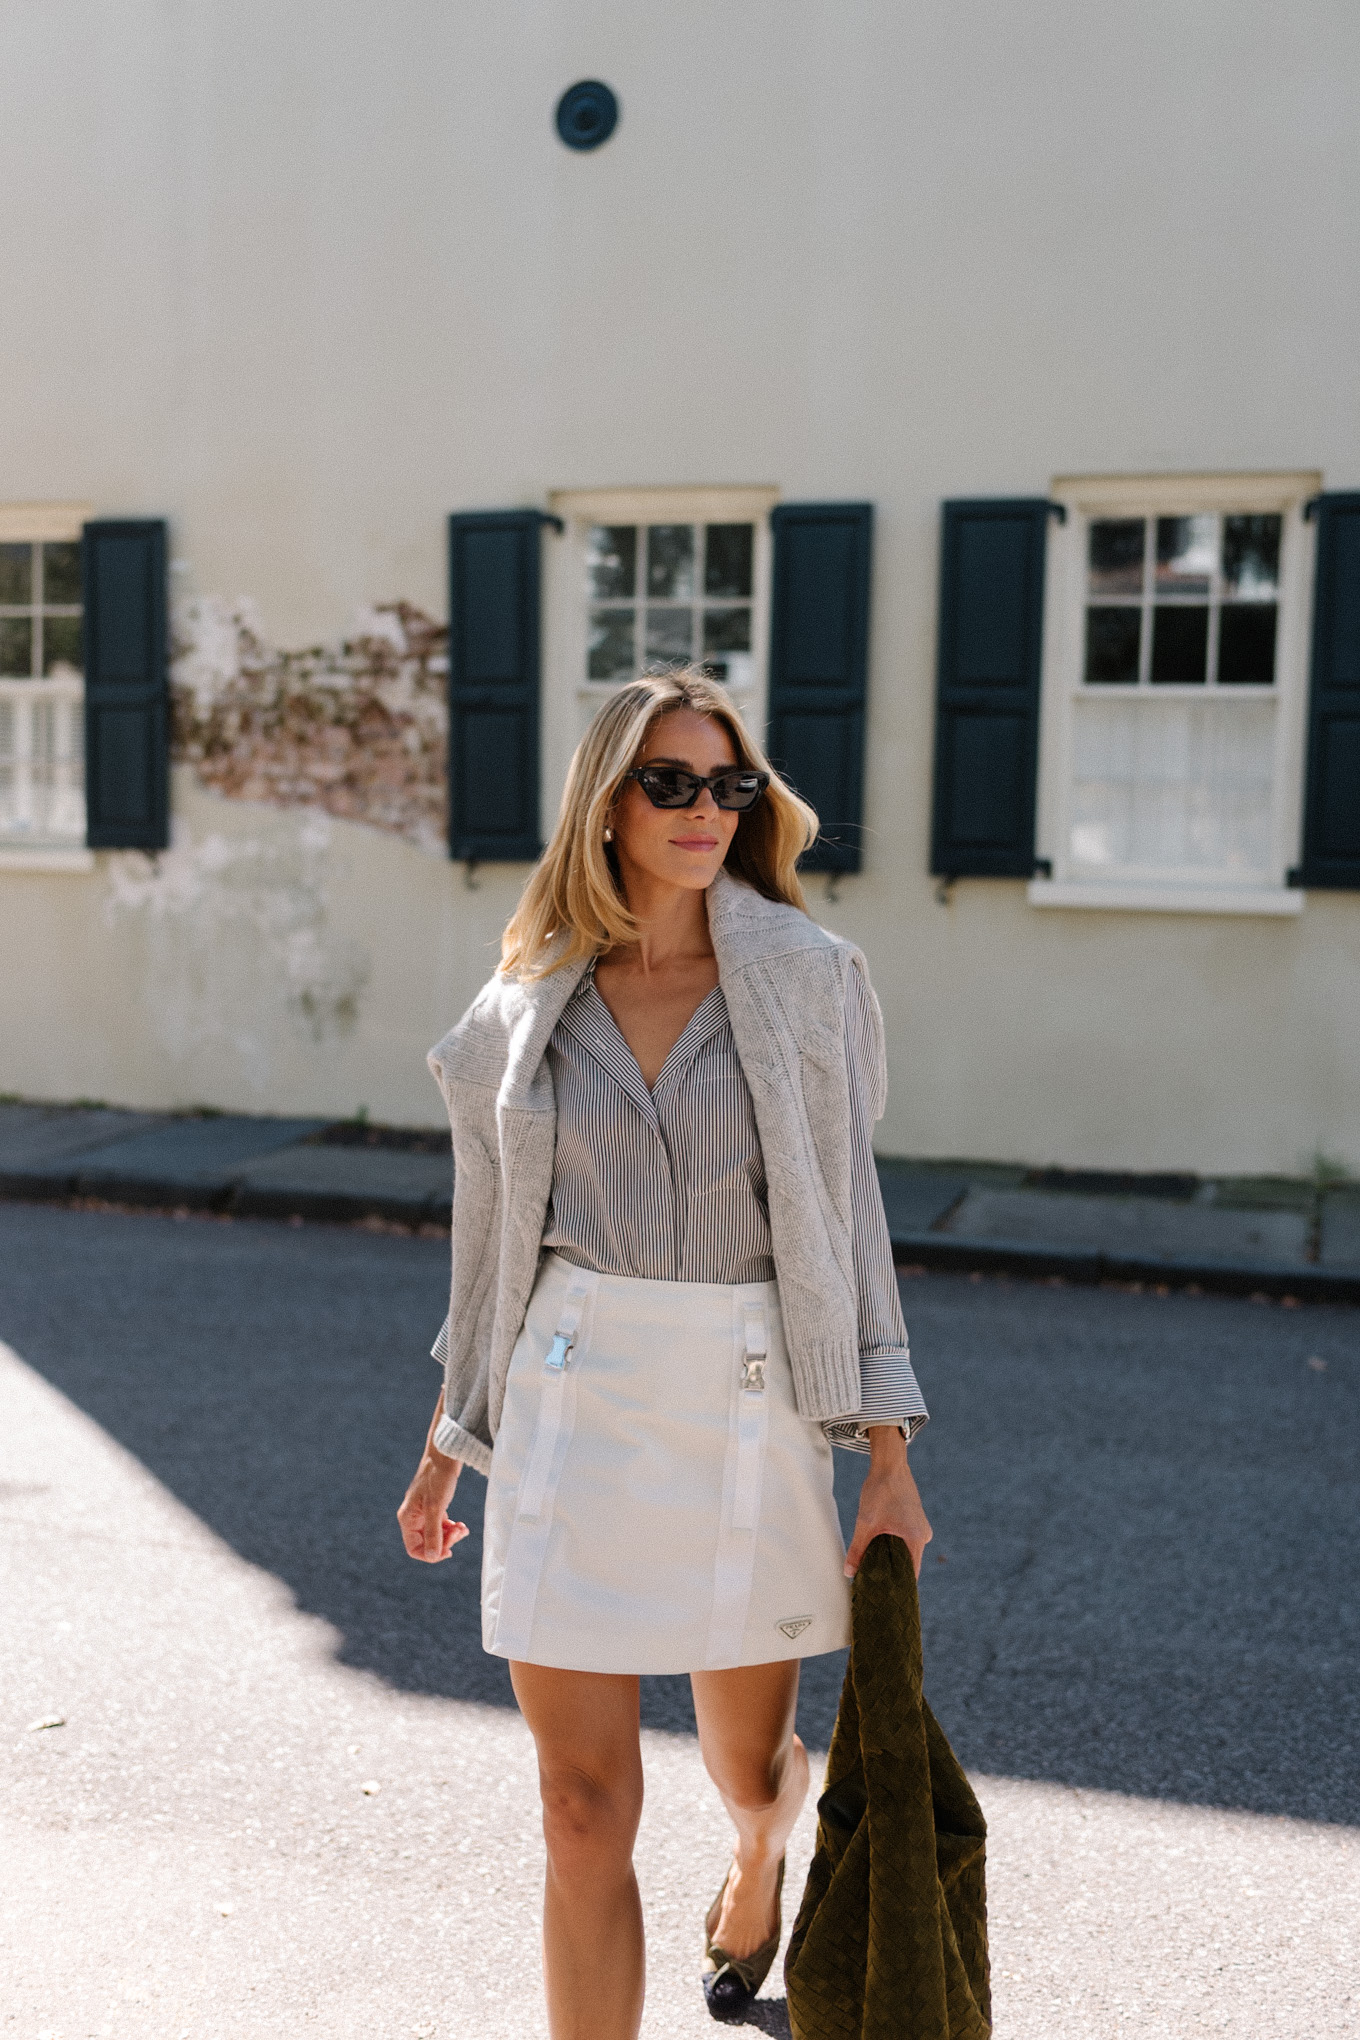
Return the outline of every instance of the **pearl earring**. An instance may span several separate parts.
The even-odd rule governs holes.
[[[613,831],[611,827],[606,827],[604,831],[603,841],[607,844],[613,841]]]

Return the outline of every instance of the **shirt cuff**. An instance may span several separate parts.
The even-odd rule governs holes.
[[[868,1426],[887,1424],[900,1425],[909,1443],[928,1421],[928,1413],[905,1347],[880,1349],[860,1354],[861,1409],[853,1415],[827,1421],[822,1428],[830,1441],[845,1448],[865,1452],[869,1451]]]

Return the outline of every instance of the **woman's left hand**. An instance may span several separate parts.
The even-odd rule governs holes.
[[[925,1547],[933,1535],[908,1463],[905,1438],[896,1425],[869,1426],[871,1464],[862,1486],[855,1532],[846,1557],[845,1574],[853,1578],[873,1537],[884,1534],[899,1536],[908,1545],[918,1579]]]

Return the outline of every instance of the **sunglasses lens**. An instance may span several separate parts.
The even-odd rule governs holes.
[[[639,773],[639,781],[649,801],[658,808],[674,808],[686,806],[694,800],[700,782],[691,775],[680,770],[671,768],[652,768]]]
[[[723,809],[735,811],[745,811],[754,806],[764,790],[761,775],[746,773],[733,773],[721,776],[714,782],[713,791],[716,804]]]

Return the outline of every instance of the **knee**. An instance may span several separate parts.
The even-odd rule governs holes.
[[[796,1735],[774,1748],[765,1746],[704,1752],[710,1775],[729,1804],[744,1812],[759,1814],[773,1807],[788,1790],[806,1791],[808,1761],[801,1741]]]
[[[773,1754],[742,1753],[726,1755],[714,1771],[714,1778],[725,1799],[741,1810],[756,1813],[767,1810],[779,1799],[787,1773],[790,1752],[783,1750]]]
[[[629,1781],[606,1781],[566,1767],[540,1776],[545,1841],[549,1860],[555,1875],[596,1874],[613,1862],[629,1862],[641,1812],[641,1790]]]

